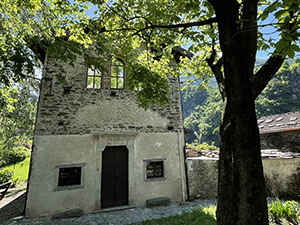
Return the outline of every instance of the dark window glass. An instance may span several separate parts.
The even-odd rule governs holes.
[[[146,170],[147,174],[147,179],[150,178],[155,178],[164,177],[164,174],[163,161],[155,161],[151,162],[147,162]]]
[[[69,167],[65,168],[59,168],[59,175],[58,186],[63,186],[80,185],[81,183],[81,167]]]

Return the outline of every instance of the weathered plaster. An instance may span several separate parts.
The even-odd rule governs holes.
[[[283,159],[277,158],[279,159],[263,159],[263,165],[266,184],[267,192],[268,196],[283,198],[296,199],[300,199],[300,158]],[[218,160],[214,159],[206,159],[198,158],[192,157],[194,158],[188,158],[188,177],[190,188],[190,194],[191,198],[213,198],[217,197],[218,167]]]
[[[137,103],[126,100],[120,100],[113,99],[109,100],[103,100],[95,102],[95,104],[89,104],[82,108],[75,114],[74,118],[71,122],[71,124],[75,124],[77,126],[82,126],[87,125],[91,127],[92,126],[100,124],[116,124],[120,123],[129,124],[132,126],[139,126],[143,127],[147,126],[158,127],[165,127],[169,124],[169,120],[163,117],[156,112],[149,110],[145,110],[137,105]]]
[[[45,216],[70,209],[81,209],[86,213],[101,209],[100,189],[101,185],[101,169],[102,153],[106,146],[126,146],[129,152],[129,206],[141,206],[145,205],[146,200],[155,197],[167,197],[174,201],[182,201],[182,184],[178,149],[184,146],[178,146],[178,138],[183,138],[183,134],[171,133],[142,133],[138,134],[134,133],[132,134],[108,134],[86,135],[43,135],[34,137],[36,145],[33,159],[32,176],[30,180],[26,214],[28,216]],[[82,188],[56,191],[58,178],[57,174],[58,165],[78,164],[86,164],[83,171],[83,183]],[[164,168],[165,174],[165,179],[150,181],[144,179],[145,175],[145,171],[143,163],[143,159],[156,159],[159,158],[165,158]]]
[[[292,159],[264,159],[263,162],[266,185],[267,193],[270,196],[278,197],[286,199],[300,199],[300,158],[294,158]]]

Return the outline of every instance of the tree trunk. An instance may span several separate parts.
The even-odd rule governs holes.
[[[222,54],[224,73],[223,79],[219,79],[224,87],[224,93],[222,93],[224,102],[224,106],[220,130],[220,148],[219,169],[218,192],[217,225],[268,225],[268,220],[267,205],[265,193],[265,187],[260,148],[259,132],[257,124],[255,109],[255,98],[252,93],[253,85],[251,81],[253,74],[257,44],[257,1],[245,0],[242,5],[235,1],[209,0],[215,11],[218,24],[219,38]],[[215,73],[216,77],[221,76]]]
[[[265,187],[262,164],[260,149],[259,133],[256,119],[254,99],[243,97],[241,92],[240,98],[231,99],[226,97],[220,130],[220,148],[219,171],[218,196],[217,221],[217,225],[268,225],[267,206],[265,191]]]

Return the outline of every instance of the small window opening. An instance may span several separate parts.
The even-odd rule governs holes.
[[[125,71],[125,67],[123,62],[118,59],[114,59],[112,62],[111,67],[111,72],[110,87],[113,89],[123,89],[124,87]]]
[[[149,161],[151,162],[147,162],[146,167],[146,171],[147,179],[155,178],[159,178],[164,177],[164,166],[163,161]]]
[[[59,168],[59,173],[58,186],[68,186],[77,185],[81,185],[81,168],[83,167],[68,167],[66,168]]]
[[[99,68],[94,67],[96,66],[90,66],[92,67],[88,68],[87,81],[87,88],[98,89],[102,88],[102,74]]]

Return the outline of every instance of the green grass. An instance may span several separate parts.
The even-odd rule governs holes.
[[[4,167],[4,170],[12,170],[14,173],[13,180],[16,180],[20,182],[25,181],[27,181],[28,177],[29,168],[30,160],[30,156],[23,160],[23,161],[16,164]]]
[[[190,213],[185,212],[182,215],[172,216],[164,218],[146,221],[145,221],[140,224],[145,225],[216,225],[216,219],[215,214],[216,208],[215,206],[211,206],[207,208],[202,208],[196,209]]]

